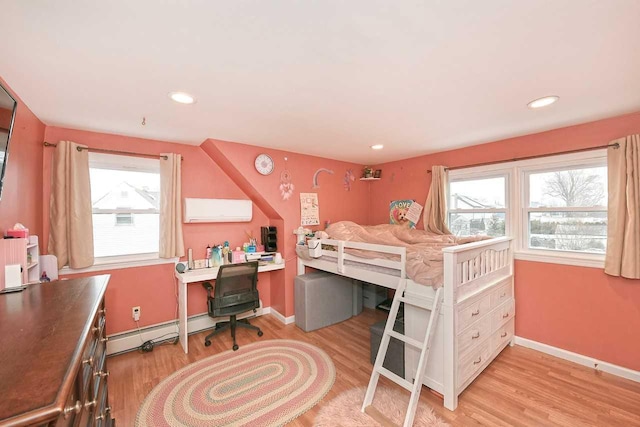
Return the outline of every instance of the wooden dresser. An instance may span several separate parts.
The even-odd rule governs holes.
[[[106,427],[116,425],[110,414],[107,382],[105,316],[104,297],[110,275],[89,277],[31,285],[20,293],[0,294],[0,426],[87,426]]]

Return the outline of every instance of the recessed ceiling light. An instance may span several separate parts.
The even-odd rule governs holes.
[[[184,104],[192,104],[195,102],[195,98],[191,95],[187,93],[183,92],[172,92],[168,94],[170,95],[169,96],[173,101]]]
[[[545,96],[547,97],[540,98],[532,101],[527,104],[529,108],[535,109],[540,108],[551,105],[552,104],[559,100],[559,96]]]
[[[370,146],[370,148],[375,150],[379,150],[383,148],[383,145],[381,144],[378,144]]]

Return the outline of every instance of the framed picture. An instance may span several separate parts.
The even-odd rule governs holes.
[[[381,176],[381,172],[383,172],[379,169],[378,169],[374,171],[374,178],[380,178]]]

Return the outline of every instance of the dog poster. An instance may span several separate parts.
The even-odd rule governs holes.
[[[410,220],[408,216],[409,210],[411,206],[414,202],[413,200],[398,200],[390,202],[389,215],[389,223],[404,226],[408,228],[415,228],[416,223]]]

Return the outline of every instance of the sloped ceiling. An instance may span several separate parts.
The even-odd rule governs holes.
[[[0,74],[45,124],[200,145],[208,137],[362,163],[389,161],[574,124],[640,110],[640,24],[640,0],[601,0],[369,1],[360,0],[340,1],[166,1],[150,0],[90,2],[33,0],[29,1],[1,1],[0,48]],[[559,102],[543,110],[530,110],[525,105],[533,99],[550,94],[561,96]],[[197,97],[196,105],[175,105],[166,95],[172,91],[188,91]],[[368,146],[381,143],[386,148],[376,153]]]

